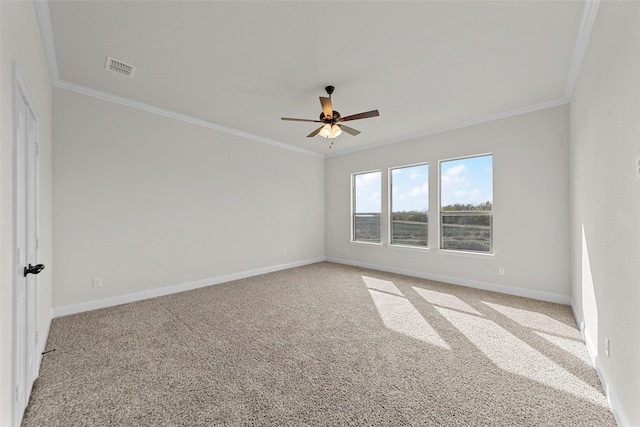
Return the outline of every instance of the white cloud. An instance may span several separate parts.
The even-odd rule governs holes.
[[[428,195],[428,184],[426,183],[421,186],[417,187],[415,187],[411,190],[409,194],[414,197],[421,195]]]
[[[374,172],[372,173],[360,174],[356,176],[356,183],[364,185],[369,183],[378,182],[380,179],[380,172]]]
[[[441,177],[442,184],[445,186],[450,185],[469,185],[469,180],[466,176],[468,169],[464,164],[459,164],[459,165],[448,168],[445,170]]]
[[[476,205],[492,199],[492,191],[491,187],[492,175],[492,165],[490,161],[483,157],[479,158],[472,158],[448,164],[443,164],[441,176],[441,202],[443,206],[449,205],[455,203]]]
[[[445,175],[448,176],[458,176],[467,171],[468,169],[465,164],[462,163],[458,165],[450,167],[445,170]]]

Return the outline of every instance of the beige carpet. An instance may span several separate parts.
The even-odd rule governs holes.
[[[569,308],[565,306],[330,263],[320,263],[159,298],[55,319],[51,328],[47,350],[56,350],[44,355],[40,376],[36,383],[22,426],[206,426],[210,425],[325,426],[363,425],[409,426],[612,426],[616,425]]]

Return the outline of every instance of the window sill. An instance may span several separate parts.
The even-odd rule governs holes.
[[[352,244],[368,246],[377,247],[381,247],[383,246],[382,243],[369,242],[359,241],[353,241],[353,240],[349,242]]]
[[[438,254],[458,256],[474,258],[485,259],[491,259],[491,260],[495,259],[495,253],[482,253],[476,252],[460,251],[454,250],[438,249],[437,252]]]
[[[394,250],[416,251],[421,251],[428,252],[432,251],[430,247],[423,246],[401,245],[393,244],[389,244],[385,246]]]

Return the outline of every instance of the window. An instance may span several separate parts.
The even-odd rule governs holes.
[[[391,204],[390,209],[390,244],[395,245],[402,245],[428,247],[428,200],[429,196],[428,181],[428,164],[410,166],[394,168],[390,169]]]
[[[457,159],[440,162],[440,248],[448,250],[487,253],[492,253],[492,209],[493,205],[492,184],[492,154],[474,157]]]
[[[352,175],[352,186],[353,190],[352,197],[352,240],[358,242],[381,243],[381,171],[362,173]]]

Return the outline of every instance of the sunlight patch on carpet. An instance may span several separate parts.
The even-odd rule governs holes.
[[[607,400],[601,392],[574,375],[491,320],[436,306],[435,308],[448,320],[488,358],[498,367],[508,372],[522,376],[556,389],[573,395],[604,407],[608,407]]]
[[[537,331],[533,331],[539,336],[567,352],[568,353],[584,362],[588,366],[592,367],[593,363],[583,342],[570,339]]]
[[[365,276],[362,277],[367,287],[370,289],[376,290],[404,297],[404,294],[397,288],[393,282]]]
[[[457,297],[453,295],[417,287],[412,287],[414,291],[424,298],[428,302],[432,304],[480,316],[482,316],[482,314],[466,303]]]
[[[363,279],[368,288],[372,299],[379,313],[384,325],[391,330],[439,347],[450,350],[449,346],[413,305],[405,298],[400,290],[391,282],[363,276]]]
[[[579,330],[557,320],[545,314],[513,307],[483,301],[483,303],[520,325],[531,329],[537,335],[591,366],[593,365]]]
[[[577,340],[582,342],[582,338],[580,332],[576,329],[551,317],[541,313],[526,310],[483,301],[483,303],[503,315],[525,327],[539,331],[547,334],[551,334]]]

